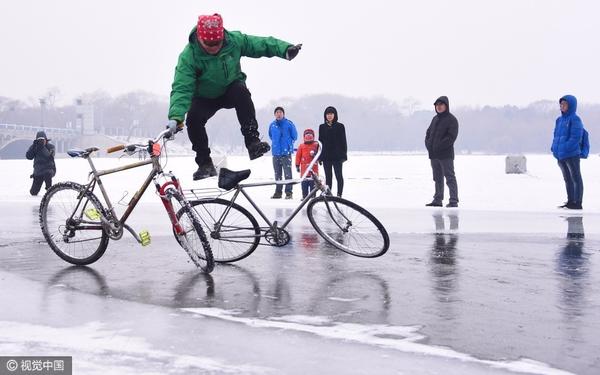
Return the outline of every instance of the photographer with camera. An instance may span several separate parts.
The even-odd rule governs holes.
[[[30,178],[33,178],[33,182],[30,191],[31,196],[36,196],[39,192],[43,182],[47,191],[52,185],[52,178],[56,173],[56,168],[54,160],[55,153],[55,149],[54,145],[50,144],[44,131],[38,131],[32,145],[31,145],[26,153],[26,158],[30,160],[34,160],[34,170]]]

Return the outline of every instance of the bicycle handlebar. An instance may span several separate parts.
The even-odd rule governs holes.
[[[106,151],[107,153],[111,153],[125,149],[125,145],[124,144],[120,144],[120,145],[113,146],[108,148]]]
[[[157,143],[162,139],[168,140],[172,139],[175,134],[183,130],[183,124],[181,123],[177,124],[177,123],[172,124],[171,122],[167,126],[165,130],[161,131],[155,139],[149,141],[153,143]],[[148,145],[134,144],[129,144],[127,145],[123,144],[110,147],[106,150],[107,153],[111,153],[122,150],[133,151],[139,147],[145,147]]]

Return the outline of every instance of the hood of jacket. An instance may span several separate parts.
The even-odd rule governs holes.
[[[438,97],[434,103],[434,107],[436,103],[441,102],[445,104],[446,106],[446,111],[438,114],[447,113],[449,113],[449,100],[447,96],[440,96],[439,99]],[[436,113],[438,113],[437,110],[436,108]]]
[[[325,109],[324,114],[324,123],[328,123],[327,122],[326,114],[329,112],[333,112],[334,114],[333,124],[338,122],[338,114],[336,108],[332,106],[329,106]]]
[[[577,100],[575,96],[571,95],[565,95],[559,99],[559,103],[564,100],[568,103],[568,108],[567,112],[563,113],[562,116],[564,117],[572,115],[576,113],[577,107]]]
[[[45,132],[43,131],[38,131],[36,134],[36,139],[43,138],[47,140],[48,140],[48,139]]]

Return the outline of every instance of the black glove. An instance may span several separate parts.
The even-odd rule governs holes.
[[[298,164],[296,167],[297,172],[300,173],[300,167]]]
[[[295,58],[298,54],[302,46],[302,44],[296,44],[298,45],[291,46],[287,48],[286,54],[286,58],[287,60],[291,60]]]
[[[318,165],[320,165],[324,164],[323,163],[320,159],[318,163],[320,164]]]

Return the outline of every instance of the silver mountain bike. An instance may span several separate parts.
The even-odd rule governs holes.
[[[372,258],[385,254],[390,244],[389,236],[385,228],[375,216],[357,204],[344,198],[332,196],[329,187],[324,184],[320,177],[311,171],[321,152],[322,146],[319,141],[319,151],[300,179],[242,184],[241,182],[250,176],[251,170],[236,171],[220,168],[218,187],[221,189],[216,197],[201,197],[206,194],[206,189],[184,190],[203,226],[207,234],[215,261],[224,263],[238,261],[250,255],[260,244],[274,246],[283,246],[289,243],[290,235],[286,228],[293,218],[306,206],[309,221],[320,236],[336,248],[354,256]],[[254,187],[282,184],[298,184],[304,180],[314,181],[315,187],[284,222],[271,221],[251,198],[247,190]],[[240,195],[244,196],[267,225],[261,227],[255,218],[247,209],[235,202]],[[231,197],[227,200],[220,197],[231,193]]]
[[[150,234],[146,231],[136,233],[126,222],[149,185],[153,183],[170,219],[178,243],[186,252],[194,264],[208,274],[214,269],[214,262],[209,242],[197,215],[184,195],[178,179],[171,173],[164,172],[160,162],[162,140],[164,146],[181,128],[169,127],[152,140],[144,144],[119,145],[108,149],[108,153],[122,150],[130,155],[146,152],[150,155],[149,159],[108,170],[97,170],[92,159],[92,154],[99,149],[94,147],[83,150],[72,150],[67,153],[72,157],[82,157],[88,161],[91,169],[90,180],[86,185],[73,182],[61,182],[54,185],[46,192],[40,204],[39,217],[42,232],[48,244],[59,257],[72,264],[85,265],[95,262],[105,253],[110,239],[120,240],[126,230],[143,246],[149,245],[151,241]],[[131,200],[122,216],[118,217],[101,180],[101,176],[119,172],[151,164],[152,168],[148,176]],[[105,205],[93,192],[98,187],[104,199]]]

